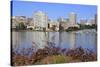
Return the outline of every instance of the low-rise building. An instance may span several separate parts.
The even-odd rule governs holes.
[[[18,27],[18,23],[14,15],[12,18],[11,16],[11,26],[14,30],[16,27],[17,25]]]

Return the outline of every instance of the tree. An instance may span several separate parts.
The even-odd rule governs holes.
[[[78,27],[70,27],[66,30],[69,31],[75,31],[79,29]]]
[[[21,30],[27,29],[26,28],[26,27],[23,22],[20,22],[18,25],[18,29]]]

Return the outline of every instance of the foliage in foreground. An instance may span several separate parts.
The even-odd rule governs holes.
[[[12,65],[17,66],[28,65],[32,65],[35,64],[33,65],[42,64],[48,64],[63,63],[77,62],[81,62],[96,61],[97,59],[97,54],[91,50],[87,49],[82,49],[84,48],[80,47],[73,49],[62,49],[59,47],[51,46],[47,46],[49,47],[45,47],[44,49],[38,49],[35,53],[34,50],[33,52],[34,48],[28,48],[28,50],[26,49],[22,50],[21,53],[16,52],[12,52]],[[31,56],[30,54],[31,51]]]

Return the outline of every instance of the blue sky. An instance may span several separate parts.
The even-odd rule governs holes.
[[[97,12],[97,6],[93,5],[83,5],[69,4],[65,4],[51,3],[39,2],[35,2],[21,1],[13,1],[12,6],[13,4],[12,9],[12,16],[20,16],[33,17],[35,11],[41,10],[42,11],[46,13],[47,13],[48,17],[53,20],[55,20],[59,18],[60,17],[68,18],[69,13],[73,12],[77,14],[77,20],[78,22],[81,18],[88,19],[94,18],[94,16]]]

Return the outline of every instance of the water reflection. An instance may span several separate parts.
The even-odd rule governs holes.
[[[45,46],[50,45],[50,43],[56,44],[54,45],[57,47],[65,48],[72,49],[73,49],[80,46],[84,48],[86,48],[90,49],[94,51],[96,51],[97,47],[96,45],[97,43],[96,38],[97,36],[95,32],[84,33],[70,32],[33,32],[25,31],[27,32],[23,31],[25,32],[12,32],[12,38],[13,36],[12,41],[13,49],[18,49],[16,50],[21,49],[24,47],[25,48],[34,47],[36,49],[42,48],[41,49],[45,47]],[[48,43],[49,41],[49,44]]]

